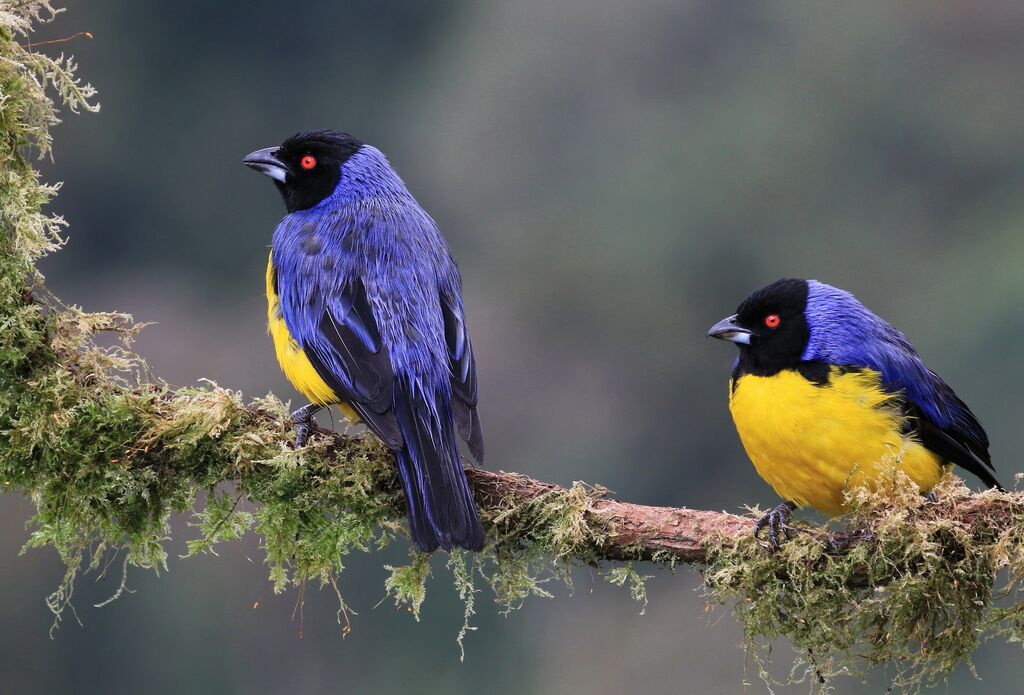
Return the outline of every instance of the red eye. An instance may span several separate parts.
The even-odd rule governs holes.
[[[304,155],[300,161],[300,166],[306,170],[310,170],[314,168],[317,164],[317,160],[313,156],[309,155]]]
[[[781,321],[780,317],[776,314],[771,314],[766,316],[764,320],[764,324],[769,328],[774,329],[780,325]]]

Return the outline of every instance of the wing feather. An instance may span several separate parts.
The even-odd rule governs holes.
[[[401,448],[404,439],[392,410],[395,377],[389,353],[382,340],[362,282],[357,279],[346,284],[342,291],[325,302],[317,324],[319,329],[304,339],[303,348],[317,372],[337,394],[352,406],[372,431],[391,448]]]
[[[989,443],[986,433],[971,411],[939,377],[929,372],[937,382],[936,389],[949,402],[956,404],[960,416],[951,426],[941,427],[916,403],[905,396],[905,408],[908,418],[908,426],[926,448],[948,461],[958,465],[976,476],[990,487],[1003,489],[995,477],[995,471],[988,449]]]
[[[471,342],[466,326],[462,305],[457,296],[441,292],[441,305],[444,321],[446,343],[448,348],[453,398],[452,405],[453,413],[460,436],[464,439],[477,463],[482,463],[485,456],[481,423],[477,409],[478,399],[478,391],[475,361]]]

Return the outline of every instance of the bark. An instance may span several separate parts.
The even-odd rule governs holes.
[[[611,529],[600,534],[604,538],[599,551],[608,560],[670,558],[689,564],[706,564],[708,546],[728,539],[740,539],[753,534],[754,519],[730,513],[696,509],[650,506],[596,497],[590,503],[586,515],[592,526]],[[1005,527],[1013,517],[1024,513],[1024,493],[1010,495],[984,494],[952,498],[923,508],[918,512],[922,520],[936,521],[949,520],[969,529],[974,536],[990,535],[993,530]],[[544,495],[566,490],[560,486],[536,480],[521,474],[472,469],[466,471],[478,502],[482,507],[495,507],[509,501],[519,504]],[[831,532],[817,529],[805,529],[821,538],[835,555],[845,553],[857,544],[871,539],[870,528]]]

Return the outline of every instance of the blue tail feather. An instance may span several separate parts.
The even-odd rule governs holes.
[[[485,539],[455,440],[453,416],[449,408],[441,407],[442,403],[429,404],[423,400],[421,389],[402,389],[396,404],[395,414],[405,439],[405,446],[395,454],[406,498],[411,534],[416,545],[426,553],[441,547],[446,551],[458,546],[475,552],[483,548]]]

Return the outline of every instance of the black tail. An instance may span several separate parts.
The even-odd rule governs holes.
[[[485,538],[456,445],[453,417],[449,403],[434,394],[424,394],[420,388],[396,385],[395,414],[406,445],[396,453],[399,472],[405,493],[412,539],[423,552],[430,552],[440,547],[446,550],[458,547],[473,551],[482,550]],[[423,398],[429,395],[435,399],[430,404]]]

